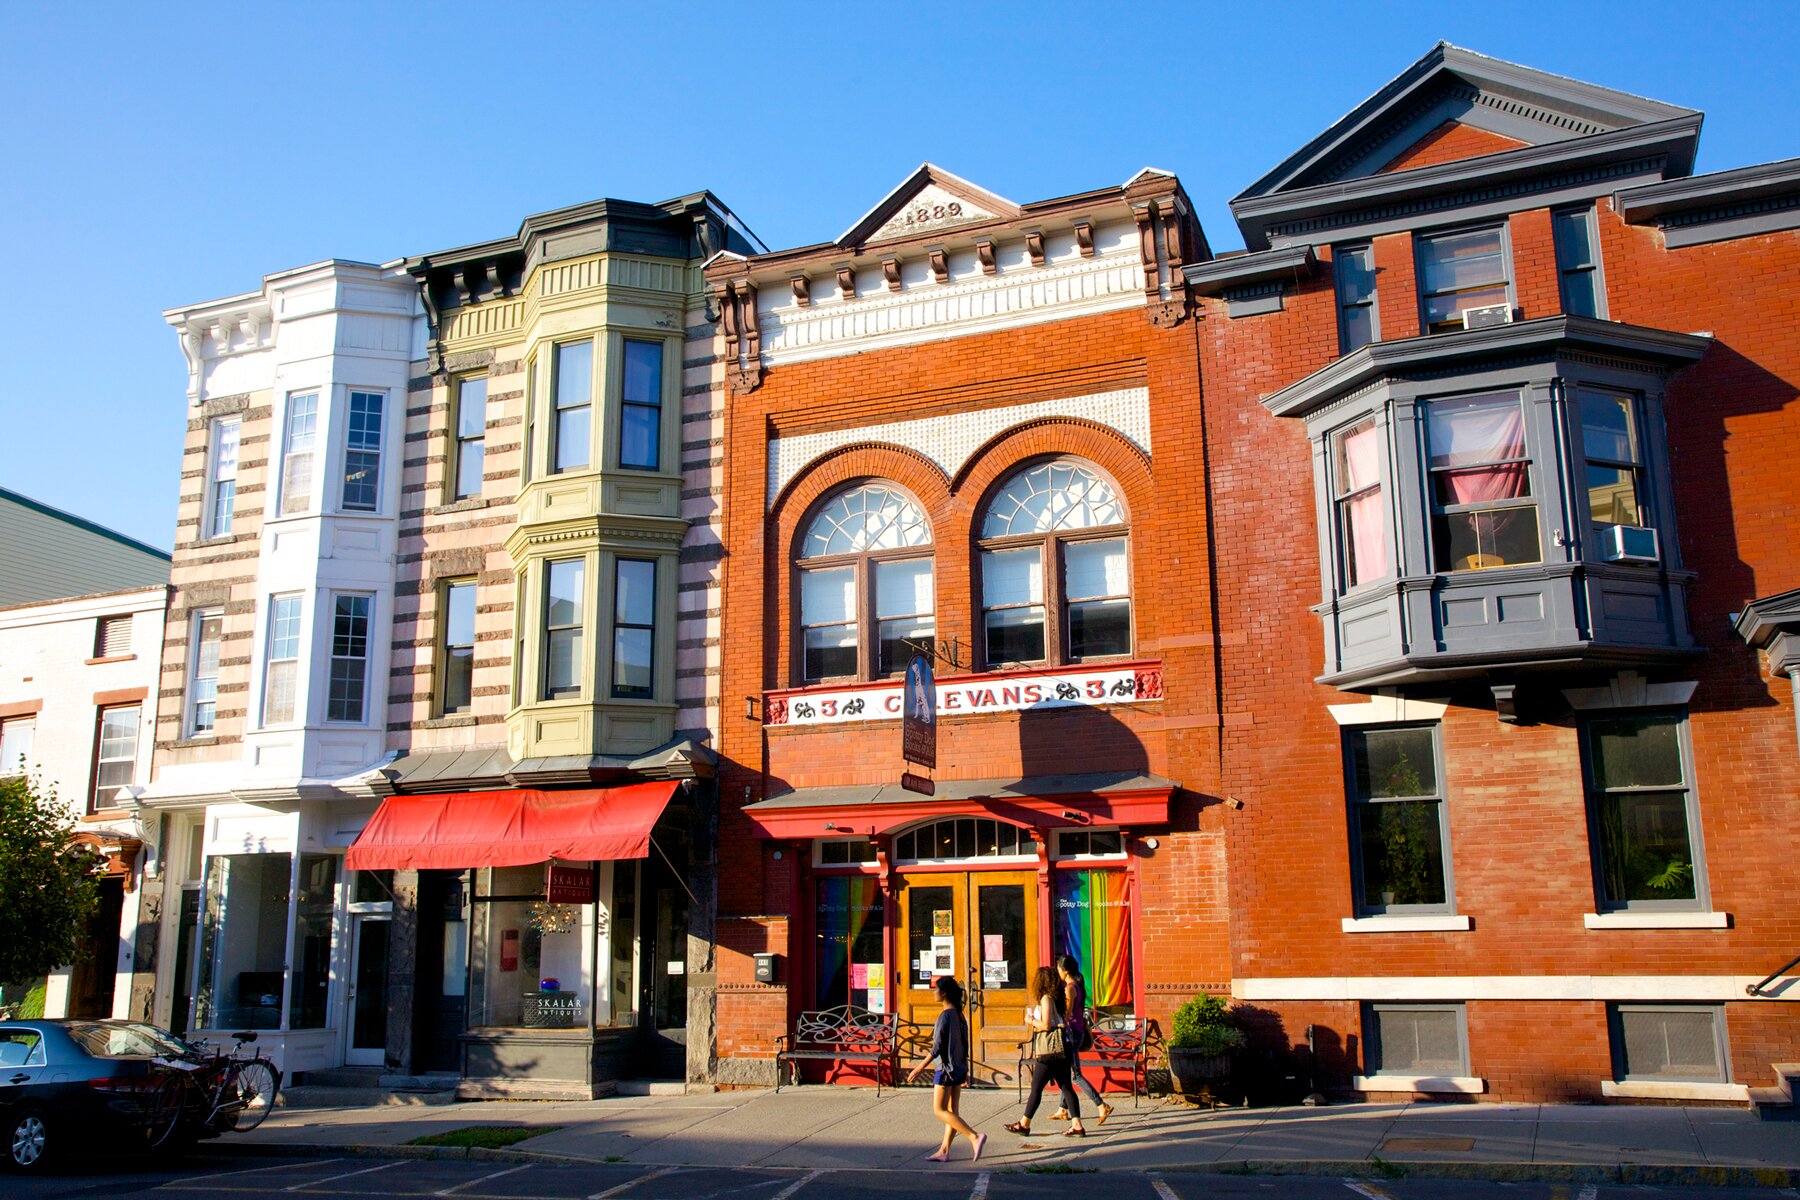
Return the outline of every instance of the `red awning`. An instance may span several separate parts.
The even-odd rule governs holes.
[[[651,830],[680,784],[676,781],[635,784],[611,788],[549,791],[517,790],[387,797],[346,853],[345,867],[352,870],[441,869],[526,865],[554,858],[567,861],[634,859],[648,857]]]

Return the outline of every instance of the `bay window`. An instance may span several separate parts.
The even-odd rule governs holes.
[[[1597,533],[1607,525],[1644,526],[1646,522],[1640,498],[1643,494],[1634,397],[1592,388],[1578,390],[1582,446],[1585,459],[1585,484],[1590,520]]]
[[[615,562],[613,652],[611,695],[615,698],[648,698],[653,694],[656,591],[656,563],[652,560],[617,558]]]
[[[317,392],[289,395],[283,437],[283,453],[280,480],[280,515],[303,514],[310,509],[312,497],[318,397]]]
[[[379,505],[380,464],[385,395],[373,392],[351,391],[348,397],[345,443],[344,477],[340,503],[345,510],[373,512]]]
[[[1517,394],[1495,394],[1431,402],[1428,412],[1429,462],[1434,510],[1433,537],[1438,571],[1470,570],[1539,562],[1540,556],[1536,505],[1532,502],[1531,461],[1527,454],[1524,413]]]
[[[1347,590],[1389,574],[1380,465],[1380,433],[1373,418],[1361,421],[1333,436],[1334,503],[1338,544],[1341,557],[1343,586]]]
[[[548,699],[577,697],[581,692],[585,598],[585,562],[581,558],[548,562],[545,576],[543,698]]]
[[[1061,458],[1025,468],[1010,477],[988,503],[980,530],[980,576],[985,656],[988,668],[1040,662],[1059,662],[1129,655],[1132,644],[1129,558],[1124,509],[1112,486],[1092,466]]]
[[[271,597],[266,638],[265,685],[262,722],[265,726],[290,723],[296,719],[299,667],[301,595],[291,594]]]
[[[593,343],[588,341],[559,344],[555,347],[552,392],[554,412],[551,473],[585,469],[591,461],[591,442]]]
[[[661,413],[663,382],[663,343],[655,341],[624,339],[621,397],[620,467],[628,469],[656,470],[660,467]]]
[[[333,595],[333,616],[331,653],[327,694],[326,720],[362,723],[365,719],[369,648],[369,635],[372,595]]]
[[[801,678],[810,681],[837,678],[881,678],[902,672],[912,653],[910,643],[933,637],[935,604],[931,529],[917,503],[890,483],[868,483],[835,494],[818,509],[801,535],[798,551],[798,637]]]

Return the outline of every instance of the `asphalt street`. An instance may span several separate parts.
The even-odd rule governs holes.
[[[964,1161],[947,1168],[923,1162],[914,1168],[876,1170],[652,1167],[638,1164],[564,1164],[357,1158],[286,1160],[243,1167],[243,1161],[196,1158],[166,1165],[125,1159],[83,1162],[41,1177],[0,1177],[0,1193],[12,1200],[47,1200],[134,1195],[200,1200],[237,1200],[254,1195],[270,1200],[286,1195],[365,1200],[393,1196],[491,1200],[870,1200],[1094,1200],[1254,1200],[1279,1197],[1283,1200],[1800,1200],[1795,1189],[1664,1187],[1466,1181],[1424,1178],[1380,1180],[1330,1178],[1012,1168],[984,1171]]]

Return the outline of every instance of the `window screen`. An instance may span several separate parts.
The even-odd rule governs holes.
[[[1365,1031],[1370,1041],[1369,1057],[1373,1074],[1385,1074],[1459,1077],[1469,1075],[1463,1032],[1463,1009],[1460,1005],[1416,1006],[1373,1005]]]
[[[1616,1042],[1620,1077],[1627,1080],[1726,1082],[1726,1074],[1723,1060],[1720,1010],[1709,1007],[1621,1007],[1616,1010]]]

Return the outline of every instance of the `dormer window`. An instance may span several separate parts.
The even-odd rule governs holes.
[[[1497,226],[1432,235],[1421,235],[1415,238],[1422,311],[1422,325],[1427,334],[1465,329],[1464,313],[1469,309],[1511,304],[1510,262],[1504,228]]]

